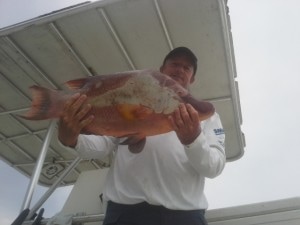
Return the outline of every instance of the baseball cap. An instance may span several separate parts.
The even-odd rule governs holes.
[[[194,69],[194,74],[196,73],[197,69],[197,61],[198,61],[196,56],[195,55],[189,48],[185,47],[178,47],[176,48],[175,48],[168,53],[164,59],[163,64],[169,59],[171,59],[180,56],[184,56],[189,60],[192,65]]]

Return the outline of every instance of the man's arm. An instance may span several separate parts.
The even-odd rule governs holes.
[[[181,143],[185,146],[185,150],[191,164],[197,172],[203,175],[203,176],[212,178],[218,176],[223,170],[226,162],[225,147],[225,136],[221,122],[219,117],[216,113],[211,117],[203,122],[203,127],[200,126],[198,118],[198,113],[192,106],[188,104],[186,105],[182,104],[175,112],[170,118],[171,122],[176,133]]]

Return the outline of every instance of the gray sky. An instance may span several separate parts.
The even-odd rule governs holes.
[[[300,0],[228,0],[229,4],[239,88],[243,119],[242,129],[246,136],[246,145],[245,154],[240,160],[228,163],[223,173],[215,179],[207,180],[206,192],[210,205],[210,209],[227,207],[300,196],[300,154],[298,145],[300,121],[299,117],[300,113],[299,99],[300,93],[300,56],[300,28],[298,24],[300,20]],[[0,161],[0,224],[9,225],[19,212],[29,180],[4,163]],[[48,1],[36,0],[0,0],[0,27],[8,25],[46,13],[66,6],[72,2],[75,4],[82,1],[68,0],[63,1],[57,0]],[[71,188],[60,188],[45,204],[45,216],[49,217],[60,210]],[[39,187],[36,192],[33,201],[47,189]],[[26,6],[27,10],[23,10]]]
[[[228,164],[224,172],[219,178],[209,181],[206,190],[211,207],[223,207],[300,196],[300,166],[299,162],[300,156],[298,141],[300,122],[300,107],[299,102],[300,90],[298,86],[300,82],[300,28],[297,24],[300,19],[300,2],[296,0],[229,0],[230,11],[236,62],[243,118],[243,124],[242,128],[246,136],[246,145],[245,154],[242,159]],[[218,193],[218,198],[213,197]]]

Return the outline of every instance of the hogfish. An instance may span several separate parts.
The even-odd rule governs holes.
[[[49,89],[35,85],[30,87],[32,94],[32,102],[30,110],[22,117],[29,120],[41,120],[60,117],[66,102],[74,93],[78,93],[87,95],[87,99],[85,104],[90,104],[92,107],[87,116],[94,115],[94,119],[92,123],[85,127],[82,133],[89,134],[104,135],[118,137],[128,137],[122,144],[129,144],[129,150],[136,153],[141,151],[145,145],[146,137],[173,131],[168,117],[179,107],[179,103],[190,103],[198,112],[200,121],[207,119],[214,113],[215,109],[211,103],[195,99],[189,92],[178,83],[170,77],[155,70],[137,70],[105,75],[101,75],[85,78],[67,81],[66,84],[70,90],[68,91]]]

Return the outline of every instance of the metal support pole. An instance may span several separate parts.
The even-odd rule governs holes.
[[[52,185],[47,191],[34,206],[30,209],[30,213],[29,214],[27,217],[27,219],[32,217],[34,214],[43,204],[55,190],[56,188],[61,182],[72,170],[72,169],[76,167],[81,160],[81,158],[79,157],[77,157],[60,176]]]
[[[33,193],[38,181],[42,168],[47,152],[53,133],[55,126],[56,123],[55,120],[52,120],[47,131],[46,137],[41,150],[38,160],[34,169],[34,172],[31,178],[25,197],[21,210],[22,211],[27,208],[29,208]]]

